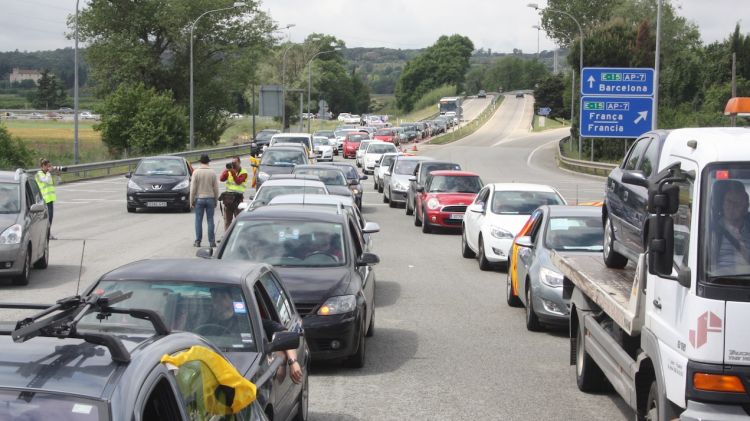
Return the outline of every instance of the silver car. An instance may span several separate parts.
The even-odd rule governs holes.
[[[533,212],[529,220],[531,228],[528,233],[515,239],[512,249],[517,249],[517,260],[515,273],[511,274],[513,265],[509,268],[507,284],[508,304],[512,306],[523,304],[526,308],[526,324],[528,331],[541,331],[544,325],[558,325],[567,326],[569,314],[569,300],[563,297],[563,276],[559,269],[553,264],[550,257],[551,251],[566,254],[589,254],[601,260],[603,237],[603,230],[600,206],[580,206],[546,205],[538,208]],[[515,277],[515,288],[512,284]]]
[[[49,222],[47,208],[33,176],[28,175],[21,170],[14,172],[0,170],[0,278],[11,278],[13,285],[28,285],[30,278],[31,267],[44,269],[48,266],[49,248]]]
[[[383,178],[385,172],[398,155],[402,154],[397,152],[395,153],[386,153],[382,155],[380,159],[376,163],[373,172],[374,185],[374,189],[381,193],[383,192]]]
[[[414,171],[419,161],[431,158],[419,156],[405,156],[401,155],[396,157],[389,167],[384,173],[383,178],[383,184],[384,188],[383,197],[383,202],[389,204],[389,207],[395,207],[399,204],[405,204],[410,182],[410,177],[414,176]]]

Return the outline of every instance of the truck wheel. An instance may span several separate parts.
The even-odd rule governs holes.
[[[463,226],[462,229],[462,234],[461,243],[462,257],[467,258],[474,258],[475,254],[468,245],[466,238],[465,230]]]
[[[511,307],[520,307],[522,304],[517,296],[513,294],[512,280],[510,272],[508,271],[506,279],[506,300],[507,304]]]
[[[526,327],[528,331],[537,332],[543,330],[538,318],[534,310],[533,303],[532,289],[529,285],[530,280],[527,280],[526,285],[526,304],[525,308],[526,316]]]
[[[645,413],[642,419],[645,421],[660,421],[659,415],[662,411],[659,403],[658,388],[657,383],[654,379],[651,384],[646,404]]]
[[[583,320],[579,320],[577,325],[576,348],[576,379],[579,390],[589,393],[601,392],[605,387],[606,379],[600,368],[596,364],[588,354],[585,349],[585,344],[583,332]]]
[[[604,264],[609,268],[615,268],[620,269],[626,266],[628,260],[626,257],[614,251],[614,231],[610,218],[605,217],[604,228],[603,255]]]

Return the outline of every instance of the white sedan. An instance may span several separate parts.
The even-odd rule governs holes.
[[[398,149],[392,143],[386,142],[379,142],[375,141],[368,145],[364,153],[362,160],[362,166],[364,174],[373,174],[376,164],[381,158],[384,153],[397,153]]]
[[[313,136],[313,150],[315,154],[318,161],[333,161],[334,151],[334,147],[331,140],[324,136]]]
[[[513,240],[535,209],[542,205],[566,205],[565,201],[558,191],[549,186],[535,184],[513,183],[492,183],[484,186],[466,212],[462,228],[462,238],[461,242],[462,254],[466,258],[477,256],[481,270],[488,270],[495,264],[508,262],[509,252]]]

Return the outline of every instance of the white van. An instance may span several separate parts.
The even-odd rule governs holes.
[[[307,150],[308,156],[311,160],[315,158],[312,139],[312,135],[307,133],[280,133],[273,135],[270,141],[269,146],[273,146],[280,143],[292,143],[301,144],[305,146]]]

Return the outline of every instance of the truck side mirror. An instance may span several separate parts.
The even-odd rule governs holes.
[[[691,282],[691,273],[689,268],[681,269],[677,269],[678,277],[673,277],[672,273],[674,265],[674,254],[675,250],[674,235],[674,222],[672,217],[663,215],[653,215],[649,217],[648,226],[648,267],[649,273],[664,278],[674,280],[684,287],[690,288]]]
[[[649,213],[657,214],[661,213],[666,214],[674,214],[678,211],[679,205],[679,186],[672,184],[667,185],[662,185],[660,190],[657,186],[649,188],[648,197],[648,204],[647,208]]]

